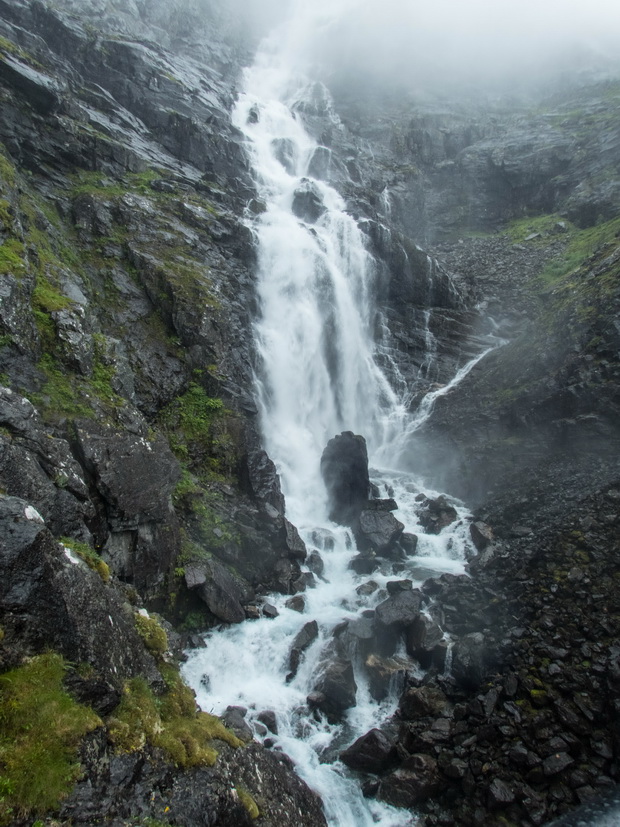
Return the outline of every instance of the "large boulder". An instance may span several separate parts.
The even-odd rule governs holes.
[[[216,559],[212,559],[185,567],[185,581],[188,588],[194,591],[204,602],[215,617],[222,621],[229,623],[239,623],[245,620],[246,616],[243,605],[254,598],[254,593],[250,586],[240,576],[235,574]]]
[[[428,799],[439,791],[442,785],[439,771],[436,760],[427,754],[415,754],[407,758],[399,768],[390,773],[382,779],[379,789],[378,798],[394,806],[403,807],[411,807]]]
[[[360,737],[350,746],[340,754],[341,760],[352,769],[364,772],[379,773],[383,771],[394,761],[395,753],[394,746],[387,736],[379,729],[373,729]]]
[[[456,510],[447,500],[443,495],[435,499],[429,499],[425,501],[423,509],[419,515],[419,520],[421,524],[429,534],[438,534],[441,530],[457,520],[458,516]]]
[[[290,672],[287,676],[287,681],[292,680],[296,675],[302,655],[309,646],[317,639],[319,632],[317,620],[313,620],[305,624],[295,638],[291,647],[289,658],[289,668]]]
[[[369,496],[370,486],[366,443],[363,437],[347,431],[329,441],[321,457],[321,471],[328,494],[329,502],[329,516],[332,521],[343,525],[354,526]]]
[[[404,531],[404,526],[393,514],[388,511],[364,508],[359,515],[359,519],[354,529],[356,540],[359,548],[363,551],[371,550],[378,554],[383,555],[389,552],[394,546]]]
[[[375,614],[375,626],[381,654],[388,655],[392,654],[396,648],[402,632],[417,619],[424,595],[418,590],[409,589],[398,589],[376,607]]]
[[[319,709],[326,714],[329,720],[335,721],[339,720],[345,711],[356,704],[357,685],[355,681],[352,663],[348,660],[339,658],[329,662],[324,670],[308,700],[309,704]]]
[[[291,207],[294,214],[307,223],[314,223],[325,213],[326,209],[319,189],[315,182],[303,178],[300,184],[294,193]]]

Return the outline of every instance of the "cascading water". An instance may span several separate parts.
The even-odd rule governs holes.
[[[434,536],[424,534],[417,519],[413,498],[419,489],[410,474],[379,469],[394,468],[411,432],[422,424],[439,390],[413,418],[404,400],[392,388],[373,357],[373,268],[359,227],[345,211],[342,197],[326,183],[311,175],[318,154],[326,154],[306,132],[295,113],[317,89],[291,72],[292,60],[311,26],[329,25],[330,18],[318,3],[297,5],[290,21],[263,44],[253,67],[245,72],[245,91],[240,97],[233,119],[244,135],[264,212],[253,222],[259,253],[258,293],[262,313],[255,332],[261,366],[257,389],[265,447],[279,469],[289,517],[310,547],[319,548],[325,566],[322,579],[305,593],[305,610],[301,614],[285,606],[285,597],[272,597],[280,616],[249,622],[207,636],[207,648],[191,653],[184,670],[203,708],[221,714],[230,703],[246,706],[250,723],[264,710],[275,711],[278,728],[276,744],[293,759],[299,773],[323,799],[328,822],[335,827],[362,827],[377,823],[394,826],[416,823],[411,814],[363,797],[356,781],[336,758],[338,751],[387,718],[394,710],[395,698],[373,702],[362,666],[356,663],[357,703],[339,724],[309,713],[305,698],[314,688],[334,627],[379,603],[385,583],[395,576],[388,567],[372,575],[379,588],[367,597],[355,591],[364,580],[347,567],[357,552],[350,531],[328,521],[325,489],[320,474],[320,456],[328,440],[345,429],[365,435],[377,485],[400,503],[396,517],[420,537],[416,555],[400,574],[420,583],[433,572],[464,572],[465,522]],[[305,652],[295,678],[286,683],[291,642],[305,623],[317,619],[320,635]]]

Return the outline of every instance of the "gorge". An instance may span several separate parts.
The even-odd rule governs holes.
[[[582,70],[514,96],[397,88],[361,69],[327,68],[330,44],[342,38],[356,3],[295,4],[260,42],[247,26],[242,3],[0,0],[0,403],[1,661],[0,823],[155,825],[451,825],[545,824],[612,790],[617,780],[619,473],[620,82],[614,65],[597,56]],[[36,725],[63,745],[61,756],[46,746],[35,763],[28,716],[49,709]],[[54,716],[61,703],[71,704],[74,732]],[[326,63],[317,69],[311,43],[320,43]]]

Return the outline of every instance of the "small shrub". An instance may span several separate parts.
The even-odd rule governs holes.
[[[146,647],[154,656],[161,656],[168,649],[168,642],[167,635],[165,631],[154,617],[137,613],[135,616],[135,623],[138,633],[143,640]]]

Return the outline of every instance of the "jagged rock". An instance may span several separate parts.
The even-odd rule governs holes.
[[[253,737],[252,731],[245,719],[247,712],[247,708],[236,706],[228,706],[222,716],[222,720],[228,728],[232,730],[237,737],[246,744],[252,741]]]
[[[371,550],[380,555],[388,553],[394,546],[403,532],[405,526],[393,516],[390,512],[378,510],[368,510],[364,507],[354,528],[355,535],[358,546],[362,551]]]
[[[442,630],[435,621],[420,613],[408,628],[406,632],[406,646],[408,654],[417,659],[423,668],[428,668],[433,660],[441,659],[441,654],[438,648],[444,637]]]
[[[307,622],[298,633],[293,641],[289,655],[289,673],[287,676],[287,681],[291,680],[296,676],[301,658],[306,649],[317,639],[319,632],[317,620]]]
[[[504,807],[512,803],[515,799],[515,794],[505,782],[500,779],[496,778],[490,783],[488,790],[488,797],[489,807],[493,809]]]
[[[301,595],[294,595],[294,596],[285,601],[285,607],[297,612],[302,613],[305,611],[305,598]]]
[[[403,680],[412,664],[402,658],[396,657],[384,658],[372,653],[365,660],[364,665],[368,675],[370,695],[379,702],[383,700],[398,686]]]
[[[274,155],[290,175],[294,175],[296,170],[297,160],[298,162],[295,143],[290,138],[279,138],[272,141],[272,146],[274,150]]]
[[[470,534],[475,547],[480,552],[484,551],[494,540],[494,535],[491,526],[481,521],[477,521],[470,524]]]
[[[339,659],[328,662],[315,687],[314,692],[323,697],[315,705],[325,713],[330,720],[338,720],[346,709],[355,706],[357,689],[351,662],[343,659]]]
[[[349,568],[351,569],[357,574],[361,576],[371,574],[381,567],[381,562],[372,552],[356,555],[349,563]]]
[[[355,770],[363,772],[381,773],[394,761],[394,748],[392,743],[381,730],[373,729],[360,737],[350,746],[340,754],[340,758],[346,765]]]
[[[318,550],[313,549],[308,556],[306,560],[306,563],[311,572],[320,577],[323,575],[324,569],[324,562]]]
[[[482,682],[485,671],[485,643],[484,636],[480,633],[473,633],[465,636],[456,643],[454,647],[451,673],[458,684],[474,690]]]
[[[339,649],[343,656],[348,658],[352,658],[358,655],[365,657],[371,649],[375,634],[373,618],[363,615],[346,622],[334,630],[334,635],[338,641]]]
[[[105,586],[99,575],[55,540],[34,508],[22,499],[0,496],[0,608],[5,647],[17,647],[20,657],[54,649],[73,663],[90,663],[96,671],[95,681],[100,687],[104,697],[108,695],[107,687],[122,688],[123,679],[141,675],[158,688],[164,687],[162,679],[136,630],[132,612],[115,592]]]
[[[353,526],[368,499],[369,489],[368,462],[366,443],[362,436],[357,436],[350,432],[344,432],[329,441],[321,457],[321,472],[327,489],[329,500],[329,516],[334,522],[344,525]]]
[[[400,698],[399,705],[401,716],[405,719],[414,720],[418,718],[431,716],[435,717],[447,715],[450,709],[450,704],[444,692],[438,687],[430,685],[407,689]]]
[[[285,518],[284,519],[284,539],[286,547],[291,557],[301,562],[305,561],[307,554],[307,550],[305,544],[301,538],[296,527]]]
[[[404,531],[398,538],[398,544],[407,556],[412,556],[416,553],[418,542],[418,537],[415,535]]]
[[[394,806],[403,807],[412,807],[436,795],[442,786],[441,777],[435,759],[428,755],[420,754],[415,754],[406,759],[400,768],[389,773],[382,778],[379,789],[378,798]]]
[[[393,627],[403,628],[410,624],[417,618],[422,601],[422,593],[418,590],[409,589],[400,589],[376,607],[375,614],[377,624],[384,627]]]
[[[222,621],[230,623],[240,623],[247,617],[243,605],[254,598],[253,589],[238,575],[234,574],[217,559],[213,558],[200,564],[193,564],[185,567],[185,581],[188,589],[195,591],[215,616]]]
[[[419,520],[429,534],[436,534],[456,520],[458,516],[454,507],[449,504],[445,497],[441,496],[434,500],[426,500],[424,509],[419,515]]]
[[[266,452],[253,444],[245,455],[242,463],[240,477],[242,486],[251,496],[272,506],[279,515],[283,515],[285,507],[278,474],[275,465]]]
[[[315,223],[321,216],[326,211],[320,191],[315,183],[307,179],[302,179],[300,185],[294,192],[292,204],[292,210],[295,215],[304,221],[311,223]]]

